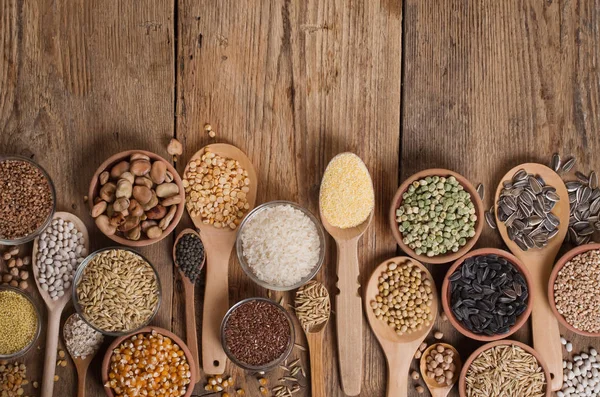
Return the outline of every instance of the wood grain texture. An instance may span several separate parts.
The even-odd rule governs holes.
[[[147,149],[166,157],[166,143],[174,134],[173,116],[174,112],[173,15],[172,3],[151,0],[142,2],[104,1],[100,7],[96,2],[36,0],[32,1],[2,0],[0,4],[0,152],[19,154],[32,157],[46,169],[56,185],[58,210],[73,212],[85,222],[90,233],[92,250],[114,244],[100,234],[88,213],[83,200],[95,168],[110,155],[125,149]],[[171,324],[173,268],[170,259],[170,238],[161,243],[139,250],[157,266],[162,281],[163,295],[162,306],[153,324],[169,328]],[[74,396],[77,391],[77,376],[72,362],[68,359],[68,367],[56,367],[60,380],[54,384],[54,396]],[[24,357],[30,381],[41,382],[43,358],[46,336],[43,332],[35,348]],[[87,381],[87,396],[103,396],[99,374],[103,350],[92,363]],[[31,281],[29,289],[41,309],[45,306]],[[73,308],[69,305],[62,317],[61,328]],[[26,394],[38,395],[29,384]],[[42,310],[44,324],[47,311]],[[58,346],[64,350],[62,340]]]
[[[466,2],[452,0],[441,2],[408,0],[405,4],[403,104],[401,180],[422,169],[435,166],[452,169],[464,175],[475,184],[482,182],[486,188],[485,208],[490,209],[494,190],[499,180],[510,168],[524,162],[549,163],[552,153],[558,152],[565,157],[573,154],[578,159],[577,168],[585,172],[600,168],[600,157],[592,155],[600,150],[599,77],[597,66],[600,54],[600,1],[584,1]],[[458,336],[449,323],[438,320],[436,327],[444,332],[445,339],[456,346],[464,359],[479,345]],[[486,226],[477,247],[503,247],[500,237]],[[561,328],[562,333],[574,342],[575,351],[599,344],[591,339],[578,337]],[[431,267],[439,286],[448,266]],[[529,327],[525,327],[514,336],[523,341],[531,342]],[[459,396],[455,388],[450,396]],[[419,395],[413,390],[411,397]]]
[[[318,190],[325,166],[334,155],[346,150],[355,152],[364,160],[374,179],[377,201],[375,219],[359,244],[360,278],[365,283],[376,264],[395,253],[395,244],[386,224],[386,213],[397,182],[399,134],[401,35],[401,1],[384,2],[358,1],[350,3],[337,0],[320,1],[226,2],[180,0],[178,20],[177,83],[177,137],[184,144],[185,152],[177,167],[180,171],[194,151],[212,141],[231,143],[245,151],[252,160],[259,178],[258,203],[276,199],[293,200],[318,214]],[[364,338],[364,376],[361,396],[380,396],[385,388],[385,365],[381,351],[364,320],[357,319],[356,326],[362,327]],[[335,321],[333,317],[327,328],[324,345],[326,396],[341,396],[334,338]],[[248,296],[266,296],[267,292],[252,284],[233,259],[230,263],[230,304]],[[335,246],[329,238],[329,253],[325,265],[317,278],[332,291],[335,284]],[[226,374],[233,374],[237,384],[252,395],[258,395],[258,384],[253,376],[246,376],[229,364]],[[288,361],[300,358],[308,373],[307,354],[296,349]],[[270,388],[275,386],[282,372],[276,371],[268,375]],[[217,136],[213,141],[203,129],[205,123],[210,123]],[[182,311],[182,294],[176,294],[174,310]],[[297,342],[306,345],[302,331],[297,327]],[[273,294],[274,299],[284,296],[287,303],[291,302],[291,294]],[[303,388],[300,396],[309,396],[308,388]],[[175,330],[183,325],[174,323]]]

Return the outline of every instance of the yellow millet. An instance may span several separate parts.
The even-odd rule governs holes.
[[[34,307],[27,298],[13,291],[6,291],[0,291],[0,355],[9,355],[18,352],[27,346],[33,339],[37,329],[38,321]]]
[[[359,225],[367,219],[374,207],[374,191],[372,181],[368,170],[360,158],[352,153],[343,153],[334,157],[328,165],[325,171],[321,185],[319,201],[321,213],[331,225],[341,228],[349,228]]]

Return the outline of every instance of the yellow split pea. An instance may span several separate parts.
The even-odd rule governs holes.
[[[360,158],[352,153],[341,153],[333,158],[326,168],[321,185],[319,201],[321,213],[332,226],[343,228],[351,228],[364,222],[369,216],[374,206],[374,191],[372,181],[368,169]]]

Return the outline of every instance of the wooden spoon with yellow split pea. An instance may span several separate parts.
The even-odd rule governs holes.
[[[186,203],[186,207],[194,224],[200,231],[201,238],[205,248],[206,264],[206,282],[204,302],[202,333],[202,360],[204,372],[211,374],[224,374],[227,359],[220,340],[220,325],[229,307],[228,271],[230,255],[235,243],[237,230],[226,227],[217,228],[213,224],[205,223],[201,214],[194,213]],[[238,161],[241,167],[247,171],[249,182],[246,198],[249,208],[243,211],[244,216],[255,206],[258,179],[252,163],[245,153],[233,145],[225,144],[212,144],[204,147],[194,154],[186,166],[184,173],[184,179],[192,163],[201,158],[207,151],[224,158]],[[186,192],[186,201],[189,196]]]

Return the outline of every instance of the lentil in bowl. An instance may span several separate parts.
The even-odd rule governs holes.
[[[392,200],[389,215],[389,221],[393,236],[402,250],[420,262],[436,264],[451,262],[466,254],[475,244],[479,237],[483,228],[484,211],[482,201],[473,185],[463,176],[450,170],[442,169],[428,169],[412,175],[402,183]]]
[[[56,197],[54,185],[49,175],[41,166],[29,158],[15,155],[9,156],[0,156],[0,245],[20,245],[31,241],[45,229],[51,221],[56,207]]]

